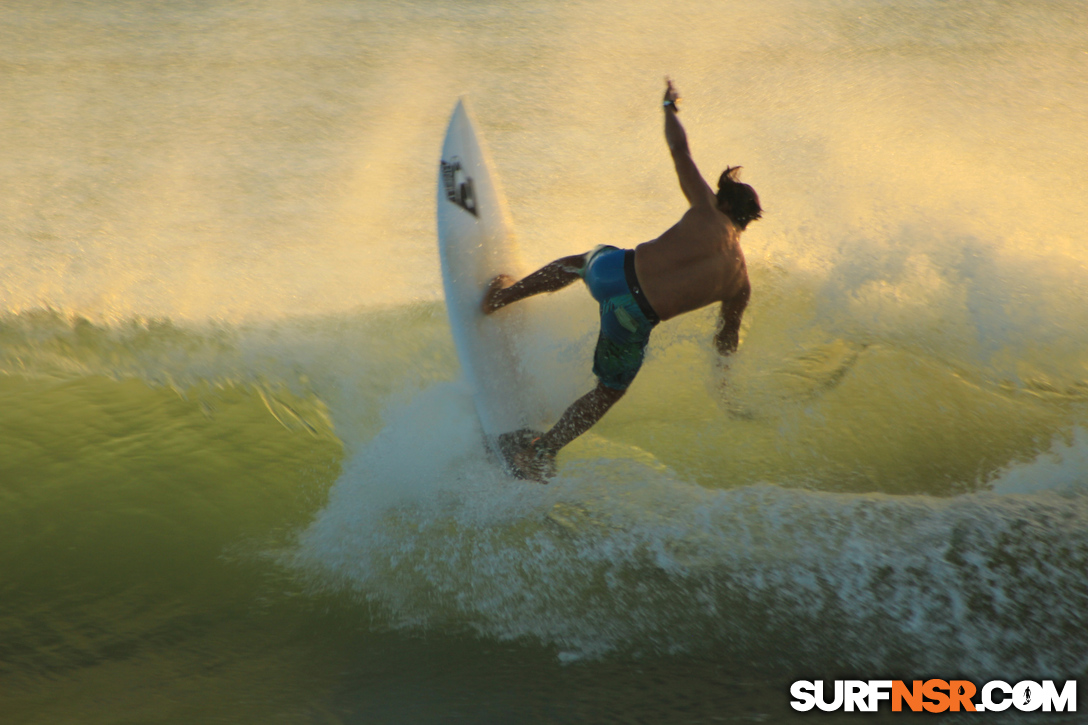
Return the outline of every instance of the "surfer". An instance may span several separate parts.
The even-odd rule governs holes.
[[[721,304],[718,330],[714,338],[717,350],[724,356],[736,350],[742,315],[749,300],[750,286],[739,236],[750,222],[761,217],[761,206],[754,188],[737,180],[739,167],[727,167],[720,177],[716,194],[702,177],[691,156],[685,132],[677,116],[679,96],[669,78],[664,96],[665,134],[683,193],[691,205],[678,222],[658,237],[628,251],[604,244],[583,254],[560,258],[519,281],[501,274],[490,283],[482,303],[483,314],[491,314],[505,306],[537,294],[558,291],[581,277],[600,306],[601,327],[592,367],[599,384],[572,404],[553,427],[513,456],[512,466],[521,477],[542,482],[555,473],[555,456],[559,450],[594,425],[625,393],[641,366],[650,333],[657,324],[681,314],[715,303]]]

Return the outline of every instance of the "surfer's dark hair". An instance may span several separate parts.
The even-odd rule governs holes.
[[[755,191],[750,185],[740,182],[738,178],[741,167],[727,167],[720,177],[718,183],[718,190],[716,195],[719,209],[730,218],[739,231],[743,231],[750,221],[761,218],[762,210],[758,196]]]

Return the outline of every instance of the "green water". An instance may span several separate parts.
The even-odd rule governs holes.
[[[546,489],[509,482],[482,456],[467,392],[459,387],[441,306],[426,305],[298,328],[188,330],[168,324],[132,324],[113,329],[46,315],[10,320],[4,330],[11,358],[50,374],[7,374],[1,386],[4,500],[2,527],[4,708],[19,722],[335,722],[694,721],[789,719],[785,689],[793,673],[861,671],[957,665],[979,672],[1034,671],[1025,659],[1046,650],[1060,669],[1080,647],[1076,599],[1083,590],[1083,498],[965,495],[1016,461],[1075,461],[1074,450],[1037,436],[1077,419],[1077,392],[1014,391],[960,377],[914,353],[831,340],[750,379],[739,366],[722,377],[683,376],[682,371],[710,364],[700,340],[711,320],[691,319],[656,341],[643,390],[659,387],[662,398],[638,394],[561,456],[561,477]],[[342,346],[355,339],[367,386],[338,392],[353,401],[355,448],[346,448],[314,387],[336,388],[329,379],[284,375],[278,383],[236,375],[242,360],[283,358],[291,347]],[[896,424],[850,425],[858,410],[889,405],[888,379],[925,392]],[[217,359],[221,375],[183,385],[163,361]],[[950,432],[967,428],[991,442],[964,463]],[[160,381],[93,374],[95,365],[135,371],[153,361]],[[931,622],[933,636],[902,628],[904,609]],[[943,404],[940,426],[925,428],[926,415]],[[417,366],[406,373],[400,353],[407,348]],[[882,490],[899,496],[818,493]],[[802,490],[758,485],[770,479]],[[973,601],[961,615],[954,599]]]

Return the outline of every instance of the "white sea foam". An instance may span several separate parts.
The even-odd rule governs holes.
[[[1083,623],[1077,600],[1088,588],[1088,578],[1077,562],[1088,556],[1088,497],[1046,501],[985,493],[947,499],[818,493],[766,485],[714,492],[683,481],[664,467],[626,458],[583,457],[568,462],[552,484],[544,488],[508,479],[485,460],[466,391],[453,384],[433,388],[389,414],[386,428],[350,461],[323,511],[303,535],[294,562],[320,581],[327,576],[382,607],[390,626],[471,627],[489,637],[534,639],[555,647],[564,662],[614,651],[700,651],[709,647],[768,657],[787,640],[792,661],[887,669],[906,665],[997,674],[1052,672],[1084,665],[1084,642],[1067,632]]]

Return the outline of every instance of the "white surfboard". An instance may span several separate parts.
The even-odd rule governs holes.
[[[525,276],[505,200],[484,143],[462,97],[451,116],[442,150],[437,189],[437,219],[439,250],[448,315],[464,378],[472,388],[474,401],[488,449],[505,466],[509,453],[523,445],[535,432],[543,428],[537,396],[519,353],[518,337],[524,333],[525,317],[523,305],[533,302],[518,303],[485,317],[480,308],[487,284],[502,272],[518,278]]]

